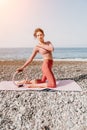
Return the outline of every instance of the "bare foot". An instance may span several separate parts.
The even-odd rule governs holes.
[[[29,81],[23,80],[18,82],[17,83],[18,88],[19,87],[23,87],[24,84],[31,84],[31,82]]]
[[[26,87],[31,88],[47,88],[47,83],[37,84],[38,83],[34,83],[30,84]]]

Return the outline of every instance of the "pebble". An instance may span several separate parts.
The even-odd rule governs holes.
[[[55,62],[53,68],[56,79],[65,79],[63,78],[69,79],[67,78],[73,79],[77,79],[77,83],[82,87],[82,92],[61,92],[63,91],[57,92],[51,92],[25,91],[19,91],[21,92],[15,91],[0,91],[0,130],[45,130],[46,127],[47,129],[46,130],[87,130],[87,79],[87,62],[61,62],[61,65],[59,62]],[[8,62],[0,62],[0,70],[2,70],[2,72],[0,76],[0,81],[5,80],[11,80],[13,74],[17,68],[23,64],[23,61],[17,62],[12,61]],[[41,67],[41,63],[35,62],[36,63],[30,65],[28,69],[29,77],[33,78],[37,77],[39,78],[41,77],[41,73],[40,71]]]

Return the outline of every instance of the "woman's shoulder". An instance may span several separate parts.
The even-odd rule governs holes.
[[[52,41],[46,41],[46,45],[47,43],[48,45],[53,43],[50,42]]]

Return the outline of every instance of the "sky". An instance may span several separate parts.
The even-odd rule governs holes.
[[[0,0],[0,48],[5,47],[3,48],[12,47],[31,47],[35,46],[38,42],[33,36],[33,33],[35,29],[39,27],[43,29],[45,33],[45,41],[50,41],[53,43],[54,47],[87,47],[87,0]]]

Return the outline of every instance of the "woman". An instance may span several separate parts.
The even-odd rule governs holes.
[[[36,28],[38,29],[35,29],[34,33],[34,37],[37,38],[38,42],[38,43],[34,49],[30,57],[21,68],[17,69],[18,73],[19,71],[23,71],[24,68],[30,64],[38,52],[39,53],[42,55],[43,59],[42,70],[42,75],[43,73],[42,78],[43,79],[36,79],[29,81],[25,81],[26,84],[30,84],[29,87],[38,87],[51,88],[55,88],[56,86],[56,81],[53,73],[52,70],[53,61],[52,52],[54,49],[52,43],[48,41],[44,41],[44,31],[40,28]],[[40,83],[44,83],[43,86],[37,85]],[[48,82],[45,81],[47,80]]]

